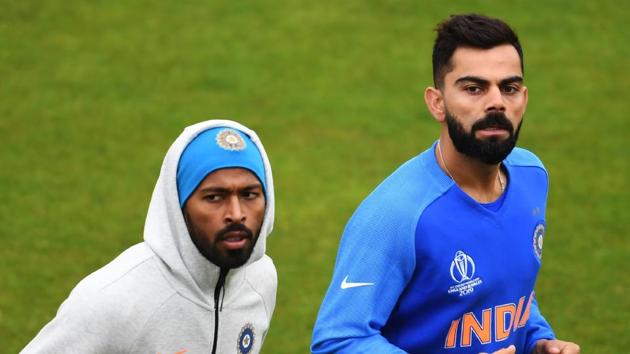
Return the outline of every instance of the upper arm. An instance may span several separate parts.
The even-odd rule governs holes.
[[[56,316],[47,324],[41,330],[20,353],[57,353],[66,352],[70,353],[89,352],[120,352],[121,341],[112,341],[114,327],[109,324],[117,322],[102,313],[108,309],[79,303],[75,303],[69,298],[60,308]]]
[[[381,329],[386,323],[415,268],[415,249],[414,245],[415,225],[412,217],[400,217],[399,212],[409,212],[409,210],[400,210],[401,206],[380,200],[368,199],[356,212],[344,230],[331,283],[320,309],[313,333],[313,352],[362,352],[371,348],[373,352],[395,352],[400,350],[389,343],[381,334]]]

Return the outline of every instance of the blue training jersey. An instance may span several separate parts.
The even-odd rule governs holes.
[[[493,208],[479,203],[466,194],[442,170],[435,158],[435,143],[431,148],[405,163],[386,179],[361,203],[344,230],[331,283],[320,309],[314,329],[311,349],[313,353],[468,353],[491,352],[514,344],[518,353],[531,353],[537,340],[555,338],[552,330],[540,313],[533,291],[541,260],[548,184],[547,174],[540,160],[529,151],[517,148],[503,161],[509,180],[500,205]]]

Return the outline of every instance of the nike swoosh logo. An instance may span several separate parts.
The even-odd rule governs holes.
[[[346,289],[358,287],[369,286],[374,285],[374,283],[358,282],[348,282],[347,280],[348,276],[346,276],[343,280],[340,286],[341,289]]]

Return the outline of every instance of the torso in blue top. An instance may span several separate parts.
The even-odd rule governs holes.
[[[491,352],[514,343],[518,353],[530,353],[537,339],[553,338],[552,331],[538,310],[533,291],[540,264],[544,231],[547,190],[547,175],[540,161],[528,151],[516,148],[503,163],[509,177],[509,183],[496,210],[478,203],[462,191],[440,168],[435,158],[434,147],[404,164],[375,189],[356,211],[345,229],[336,263],[332,282],[320,310],[313,336],[313,352],[385,353],[396,352],[425,353],[468,353]]]

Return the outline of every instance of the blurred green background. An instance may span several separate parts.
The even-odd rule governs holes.
[[[166,150],[185,125],[211,118],[231,118],[256,129],[270,156],[276,181],[277,219],[268,249],[280,273],[277,306],[263,353],[307,353],[313,322],[330,278],[341,231],[356,205],[395,167],[425,149],[437,136],[439,128],[425,109],[421,93],[431,82],[431,50],[436,23],[451,14],[472,11],[502,18],[515,27],[525,49],[526,81],[531,97],[519,144],[539,154],[552,176],[544,261],[537,285],[538,303],[559,337],[579,342],[585,353],[624,353],[630,345],[630,325],[628,196],[629,31],[630,3],[622,1],[286,1],[2,1],[0,13],[0,338],[1,352],[16,353],[51,319],[76,282],[140,240],[148,202]]]

